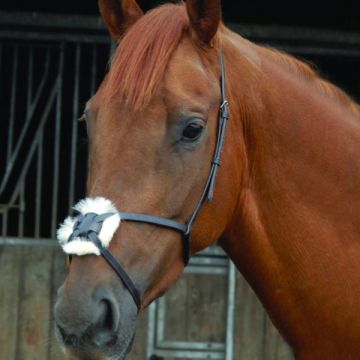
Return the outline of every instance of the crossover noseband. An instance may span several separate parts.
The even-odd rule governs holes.
[[[90,253],[101,254],[118,275],[126,288],[127,288],[139,311],[141,306],[141,302],[140,293],[129,276],[120,263],[111,253],[107,248],[107,246],[119,224],[113,226],[110,239],[108,235],[106,242],[102,238],[102,229],[103,223],[114,216],[118,216],[120,220],[134,222],[146,223],[170,229],[181,233],[183,241],[184,257],[184,265],[188,264],[190,257],[192,228],[197,217],[206,200],[211,201],[213,197],[218,169],[221,164],[221,157],[224,145],[227,122],[229,116],[226,89],[224,61],[223,53],[220,55],[221,77],[221,104],[219,112],[219,119],[216,146],[209,175],[198,203],[194,211],[189,219],[186,223],[182,223],[169,219],[145,214],[122,212],[109,211],[99,214],[91,212],[80,213],[76,218],[71,220],[70,231],[65,230],[62,235],[58,235],[59,241],[66,253],[81,255]],[[90,246],[96,246],[88,252],[80,254],[73,251],[71,245],[76,239],[80,239],[91,242]]]

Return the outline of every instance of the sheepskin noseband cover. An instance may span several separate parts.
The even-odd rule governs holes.
[[[64,252],[70,255],[77,255],[79,256],[93,254],[98,256],[101,254],[99,249],[88,237],[84,237],[81,228],[83,226],[96,229],[98,232],[98,237],[103,247],[108,248],[111,240],[120,223],[120,216],[117,209],[111,201],[102,197],[98,197],[94,198],[87,198],[82,200],[74,206],[74,210],[79,213],[79,217],[67,217],[60,226],[57,232],[58,241]],[[79,219],[83,221],[81,225]]]

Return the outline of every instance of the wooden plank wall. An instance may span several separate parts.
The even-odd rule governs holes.
[[[64,356],[58,346],[54,337],[52,311],[57,289],[63,281],[66,273],[63,255],[57,247],[47,246],[0,246],[0,337],[0,360],[64,360]],[[181,279],[169,293],[166,298],[167,308],[175,311],[168,311],[166,321],[171,329],[168,336],[170,340],[211,341],[223,341],[225,337],[225,324],[222,320],[226,312],[226,304],[221,299],[221,294],[226,294],[226,285],[218,281],[200,281],[197,275],[188,275]],[[262,307],[245,281],[238,275],[236,292],[235,351],[234,360],[289,360],[293,358],[289,349],[269,320]],[[136,339],[129,360],[146,360],[147,311],[140,316]]]

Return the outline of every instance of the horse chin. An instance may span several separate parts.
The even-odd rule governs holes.
[[[112,349],[111,354],[105,359],[108,360],[125,360],[127,354],[131,351],[134,340],[135,334],[135,328],[134,331],[125,338],[124,338],[114,345],[114,349]]]
[[[61,347],[66,356],[68,360],[125,360],[132,347],[135,335],[135,325],[133,326],[128,326],[125,331],[123,328],[118,335],[117,340],[105,346],[100,347],[96,347],[92,345],[89,345],[80,340],[79,344],[75,347],[68,346],[62,343],[61,342]],[[60,341],[60,337],[57,329],[55,332],[59,342]]]
[[[134,337],[130,337],[129,340],[122,341],[114,345],[99,349],[92,347],[82,347],[78,349],[63,346],[63,350],[68,360],[125,360],[127,355],[131,349]]]

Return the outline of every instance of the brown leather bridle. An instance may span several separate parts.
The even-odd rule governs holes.
[[[213,197],[218,169],[221,164],[221,157],[224,145],[227,122],[229,118],[228,103],[226,93],[226,88],[224,58],[222,52],[220,55],[221,79],[221,103],[219,111],[219,117],[217,137],[217,141],[209,175],[205,184],[204,189],[197,205],[191,216],[187,222],[183,223],[166,218],[146,214],[123,212],[119,212],[121,220],[125,221],[146,223],[167,228],[181,233],[183,241],[184,257],[184,262],[186,266],[190,260],[191,242],[191,238],[193,225],[201,209],[206,201],[211,201]],[[141,306],[141,300],[140,293],[127,273],[121,264],[101,242],[98,236],[104,220],[115,214],[113,213],[100,214],[89,213],[78,215],[74,227],[73,232],[68,241],[78,237],[86,238],[97,246],[101,254],[118,275],[129,292],[139,310]]]

